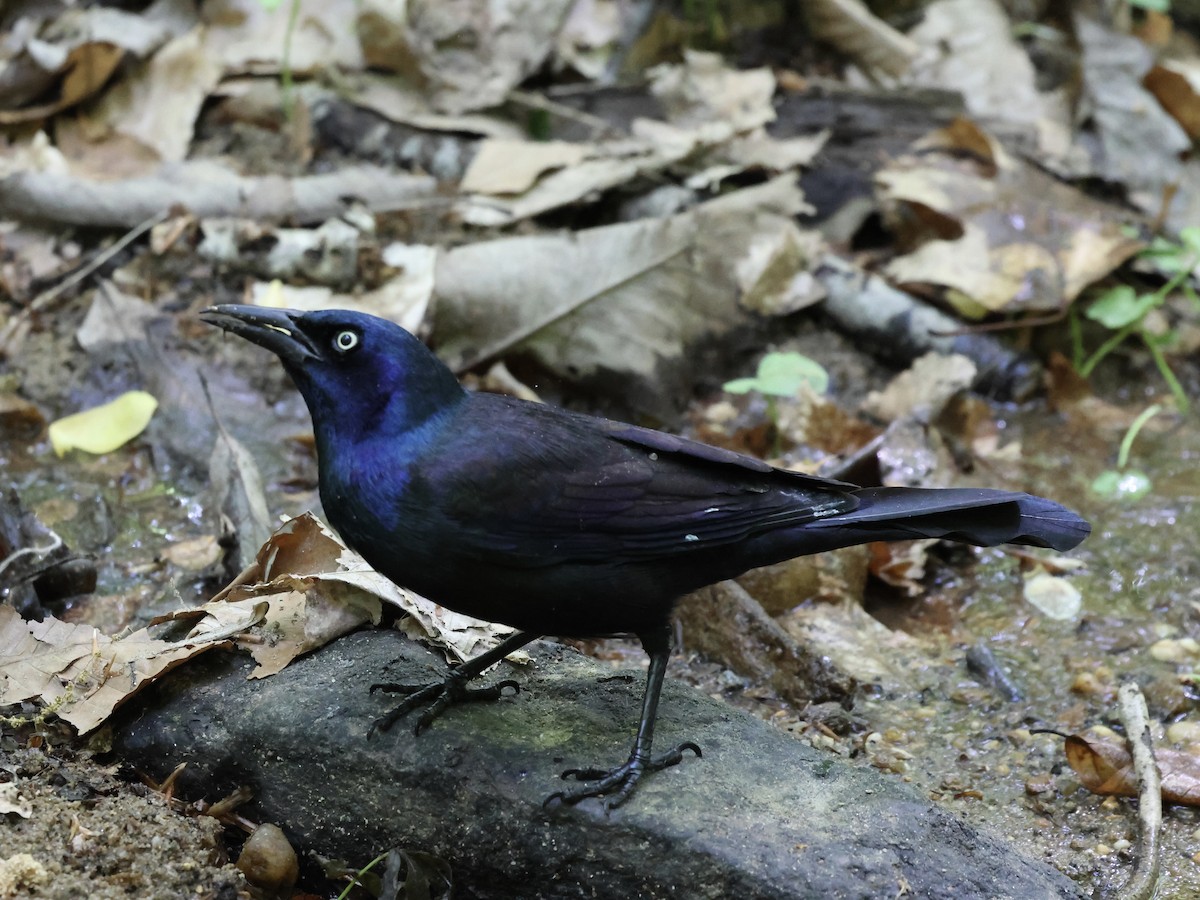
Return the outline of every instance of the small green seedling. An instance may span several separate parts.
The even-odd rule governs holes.
[[[287,120],[291,121],[294,111],[294,84],[291,58],[293,39],[300,11],[300,0],[289,0],[288,19],[284,36],[280,70],[280,80],[283,111]],[[268,12],[273,12],[282,4],[283,0],[258,0],[260,6]]]
[[[829,387],[829,374],[820,364],[801,354],[794,352],[770,352],[761,359],[755,377],[734,379],[724,384],[724,390],[738,395],[756,391],[764,395],[767,402],[767,415],[775,430],[773,454],[779,455],[778,413],[776,399],[782,397],[794,397],[806,384],[818,393],[824,393]]]
[[[1092,490],[1099,495],[1112,499],[1131,501],[1146,495],[1152,489],[1152,483],[1149,477],[1140,470],[1127,468],[1128,460],[1133,443],[1140,431],[1150,419],[1161,411],[1162,407],[1158,404],[1154,404],[1142,412],[1129,427],[1123,439],[1119,450],[1116,468],[1105,471],[1092,482]]]
[[[1189,227],[1181,230],[1179,244],[1158,237],[1140,256],[1153,262],[1169,279],[1157,290],[1141,293],[1128,285],[1114,286],[1098,296],[1083,314],[1114,332],[1085,360],[1078,319],[1072,314],[1072,328],[1075,347],[1075,365],[1081,375],[1087,378],[1101,361],[1129,337],[1136,336],[1145,344],[1172,393],[1181,412],[1187,412],[1190,404],[1184,389],[1167,362],[1164,351],[1177,337],[1173,330],[1163,334],[1152,333],[1147,327],[1146,319],[1149,313],[1165,304],[1169,296],[1178,289],[1200,308],[1200,299],[1187,281],[1200,260],[1200,227]]]
[[[741,395],[755,390],[769,397],[793,397],[806,384],[818,393],[823,393],[828,389],[829,377],[825,369],[817,362],[801,354],[793,352],[772,352],[765,355],[759,363],[756,376],[731,380],[724,385],[724,391]]]

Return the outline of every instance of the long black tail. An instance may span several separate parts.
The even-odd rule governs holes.
[[[1064,551],[1075,547],[1091,532],[1091,526],[1076,514],[1055,502],[1029,494],[983,489],[864,488],[854,492],[861,504],[853,511],[808,523],[804,529],[811,533],[828,529],[831,546],[845,546],[866,541],[941,538],[982,546],[1010,543],[1044,547]]]

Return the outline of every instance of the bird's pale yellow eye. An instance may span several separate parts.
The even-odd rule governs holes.
[[[344,330],[337,333],[333,340],[334,349],[340,353],[346,353],[356,348],[359,344],[360,340],[359,336],[355,331],[349,330]]]

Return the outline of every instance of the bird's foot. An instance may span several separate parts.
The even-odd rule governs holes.
[[[466,683],[468,677],[457,674],[458,670],[452,670],[443,681],[422,685],[414,685],[391,683],[379,683],[371,685],[371,693],[379,691],[409,695],[403,702],[373,723],[368,736],[373,736],[376,731],[387,731],[400,719],[417,708],[429,705],[416,722],[414,733],[418,734],[427,727],[450,706],[458,703],[492,701],[500,698],[505,688],[511,688],[515,694],[520,690],[518,683],[512,680],[505,680],[491,686],[482,688],[467,688]]]
[[[625,763],[611,770],[593,768],[565,770],[561,777],[591,782],[568,790],[556,792],[547,797],[543,804],[548,805],[555,801],[568,805],[573,805],[588,797],[607,797],[604,804],[607,811],[620,805],[629,797],[644,774],[673,766],[682,761],[684,751],[689,750],[697,757],[703,756],[699,746],[692,742],[683,742],[666,753],[653,757],[643,757],[634,752]]]

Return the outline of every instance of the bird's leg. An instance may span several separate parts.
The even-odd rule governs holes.
[[[417,721],[415,732],[419,733],[453,703],[494,700],[500,697],[507,686],[518,692],[519,686],[515,681],[505,680],[487,688],[469,689],[466,683],[500,660],[539,637],[536,633],[522,631],[513,634],[494,648],[452,669],[442,681],[421,685],[386,683],[373,684],[370,689],[372,693],[377,690],[408,695],[404,702],[374,722],[368,734],[373,735],[375,731],[387,731],[401,718],[419,707],[429,704],[428,708]]]
[[[669,629],[639,636],[650,660],[640,722],[631,753],[626,762],[611,770],[592,768],[566,770],[561,777],[591,782],[572,789],[554,793],[545,800],[546,805],[555,800],[572,805],[588,797],[608,796],[605,805],[607,809],[614,809],[630,796],[643,774],[672,766],[682,761],[684,750],[690,750],[698,757],[702,755],[700,749],[695,743],[685,742],[656,757],[651,755],[654,728],[658,704],[671,649]]]

